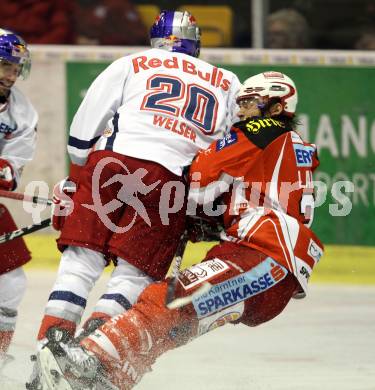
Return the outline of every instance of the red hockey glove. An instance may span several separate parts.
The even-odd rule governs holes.
[[[188,233],[188,237],[190,241],[194,243],[196,242],[207,241],[205,242],[219,241],[221,233],[224,229],[220,222],[213,218],[197,216],[188,216],[186,222],[186,228]]]
[[[53,202],[51,215],[52,219],[52,224],[53,228],[57,230],[61,230],[64,224],[66,216],[67,216],[73,211],[74,205],[73,201],[71,197],[76,191],[76,184],[67,177],[55,185],[53,189],[53,193],[52,200]]]
[[[14,179],[13,170],[12,166],[5,160],[0,158],[0,189],[4,190],[11,191],[15,188],[15,184],[16,184]]]

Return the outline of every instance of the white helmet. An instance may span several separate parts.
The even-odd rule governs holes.
[[[274,71],[268,71],[256,75],[249,78],[245,81],[240,89],[237,99],[237,102],[252,97],[265,97],[269,99],[274,98],[279,98],[281,103],[283,106],[283,114],[288,116],[293,117],[295,113],[298,100],[297,90],[293,81],[289,77],[282,73]]]

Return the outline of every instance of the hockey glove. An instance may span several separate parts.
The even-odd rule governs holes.
[[[205,242],[219,241],[221,233],[224,229],[221,223],[214,218],[195,216],[188,216],[186,222],[186,226],[189,240],[194,243],[196,242],[207,241]]]
[[[0,189],[4,190],[11,191],[16,188],[16,184],[14,179],[13,170],[12,166],[5,160],[0,158]]]
[[[55,185],[53,189],[53,193],[52,200],[53,202],[51,215],[52,221],[52,225],[55,230],[61,230],[65,222],[65,218],[73,212],[74,205],[73,201],[71,197],[76,191],[76,184],[67,177]]]

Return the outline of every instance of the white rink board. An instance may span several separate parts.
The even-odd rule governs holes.
[[[292,301],[282,315],[270,322],[256,328],[249,328],[242,325],[234,326],[229,325],[204,336],[188,345],[164,355],[154,366],[153,372],[146,375],[136,390],[193,390],[375,390],[375,287],[335,286],[312,285],[310,296],[303,301]],[[20,317],[14,341],[10,351],[17,359],[7,366],[3,373],[11,380],[7,381],[2,378],[0,385],[0,390],[13,390],[24,389],[24,383],[31,371],[31,364],[28,359],[28,355],[33,352],[34,342],[45,303],[54,279],[54,272],[28,270],[29,286],[20,308]],[[96,288],[94,300],[102,293],[107,276],[104,276]]]

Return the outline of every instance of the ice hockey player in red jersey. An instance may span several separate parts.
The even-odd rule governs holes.
[[[142,293],[132,309],[111,319],[76,346],[62,346],[62,351],[55,356],[47,346],[40,354],[44,382],[48,388],[59,381],[77,389],[83,384],[103,383],[114,389],[130,389],[138,382],[160,355],[226,323],[256,326],[272,319],[282,312],[292,297],[303,298],[307,291],[307,283],[314,267],[318,263],[323,252],[323,246],[309,227],[313,217],[314,199],[312,173],[319,164],[315,145],[304,142],[295,130],[295,114],[298,97],[295,83],[287,76],[278,72],[265,72],[245,80],[238,97],[240,122],[234,124],[226,136],[198,154],[190,169],[189,213],[194,214],[195,205],[203,205],[204,212],[215,220],[217,214],[223,213],[221,242],[210,250],[203,261],[180,272],[174,296],[185,304],[177,308],[167,308],[165,304],[168,280],[149,285]],[[209,287],[201,294],[193,294],[204,284]],[[197,232],[194,226],[190,226],[190,232]]]

